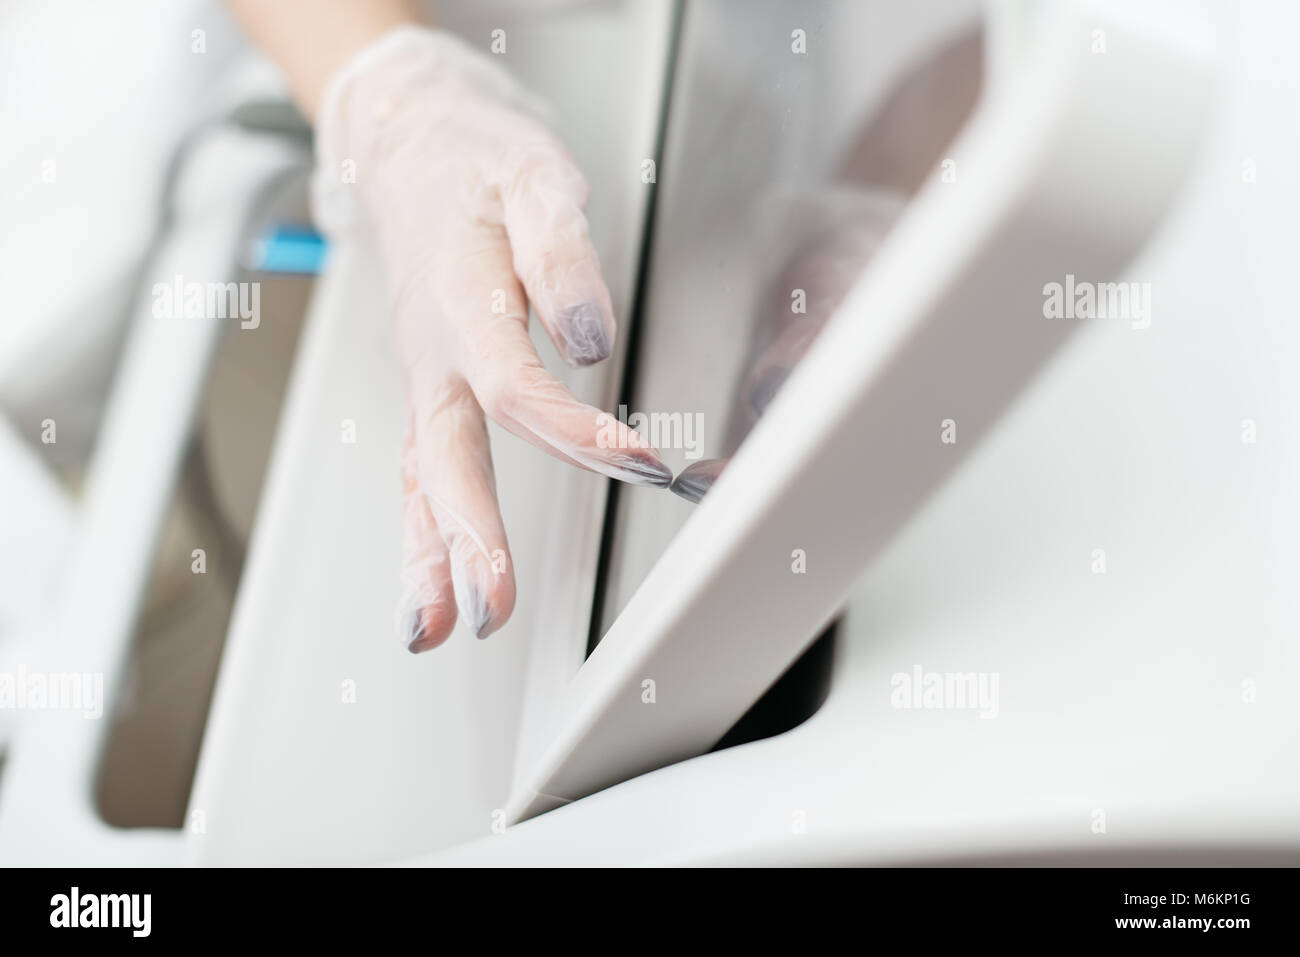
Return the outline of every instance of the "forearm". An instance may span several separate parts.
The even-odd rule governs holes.
[[[428,22],[415,0],[224,0],[252,41],[276,61],[285,75],[295,100],[307,116],[314,120],[321,96],[330,77],[358,51],[398,26]]]

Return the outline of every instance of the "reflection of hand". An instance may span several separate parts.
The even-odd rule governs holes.
[[[769,406],[883,241],[897,208],[897,198],[891,198],[876,207],[869,207],[860,215],[822,233],[791,256],[764,297],[765,308],[756,321],[757,356],[751,361],[738,389],[732,413],[729,444],[733,452]],[[681,472],[669,487],[678,495],[698,504],[721,474],[729,459],[722,458],[697,461]],[[806,309],[797,313],[790,309],[790,290],[803,290]]]
[[[588,186],[569,154],[547,129],[513,105],[523,98],[511,78],[494,63],[445,33],[404,27],[363,51],[329,84],[317,128],[322,160],[315,187],[318,214],[326,228],[345,222],[347,190],[355,189],[378,239],[389,277],[398,354],[407,382],[412,424],[404,456],[406,555],[403,574],[411,651],[426,650],[446,640],[460,611],[480,638],[502,626],[514,607],[514,578],[498,504],[484,413],[515,434],[560,459],[631,483],[666,486],[672,474],[644,439],[618,422],[615,442],[598,410],[581,402],[543,367],[527,332],[529,301],[566,362],[581,367],[609,357],[615,333],[612,305],[582,211]],[[355,188],[337,181],[349,162],[355,164]]]
[[[721,473],[728,461],[727,459],[703,459],[693,463],[677,475],[670,487],[673,492],[693,503],[700,503]]]
[[[790,254],[764,297],[757,336],[761,351],[750,365],[737,396],[733,437],[736,444],[753,426],[814,342],[882,243],[901,205],[900,198],[887,194],[863,194],[862,208],[837,224],[821,231]],[[802,291],[802,310],[792,309],[791,291]]]

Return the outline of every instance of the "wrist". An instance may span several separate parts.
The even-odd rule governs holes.
[[[313,204],[319,226],[328,233],[347,231],[357,220],[352,185],[372,174],[376,163],[382,162],[384,153],[375,146],[392,139],[383,131],[396,125],[407,139],[440,112],[466,107],[466,95],[471,93],[540,118],[546,114],[545,105],[527,92],[495,58],[447,32],[418,25],[402,24],[357,50],[329,77],[320,96],[315,127],[317,169],[313,181]],[[369,167],[366,173],[357,172],[360,165]]]
[[[396,31],[403,29],[419,29],[424,25],[405,5],[377,4],[373,6],[364,3],[343,5],[351,14],[346,18],[327,15],[318,24],[309,48],[304,49],[296,70],[291,71],[289,81],[295,95],[308,117],[314,120],[318,117],[326,91],[332,79],[336,76],[363,51]]]

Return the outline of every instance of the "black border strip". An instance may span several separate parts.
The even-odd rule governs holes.
[[[632,310],[626,325],[627,345],[618,393],[618,404],[632,405],[635,390],[640,340],[647,298],[659,193],[658,181],[662,173],[668,122],[672,106],[678,58],[681,45],[684,7],[681,0],[675,0],[670,28],[669,54],[664,74],[661,110],[654,151],[656,175],[647,203],[641,250],[635,283]],[[588,658],[603,636],[601,627],[608,593],[608,580],[613,551],[612,544],[621,488],[620,482],[610,479],[608,487],[593,594],[586,653]]]

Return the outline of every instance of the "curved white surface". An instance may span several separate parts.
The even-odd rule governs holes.
[[[494,835],[495,813],[505,799],[523,679],[523,634],[536,598],[523,575],[515,621],[485,644],[458,633],[437,653],[414,660],[393,640],[389,613],[396,598],[398,398],[373,266],[344,250],[322,289],[291,394],[192,802],[206,829],[187,836],[191,863],[348,863],[414,859],[437,864],[908,862],[1049,854],[1060,860],[1161,850],[1224,860],[1226,848],[1300,860],[1300,708],[1292,691],[1299,673],[1300,459],[1294,440],[1300,415],[1300,330],[1288,320],[1291,236],[1300,186],[1284,169],[1300,149],[1300,130],[1274,113],[1300,86],[1288,39],[1300,29],[1300,9],[1252,3],[1239,15],[1217,8],[1234,82],[1182,204],[1126,278],[1153,284],[1152,327],[1098,324],[1057,361],[875,566],[850,603],[832,696],[813,719],[787,735],[657,770]],[[495,443],[503,508],[520,570],[563,559],[544,553],[547,488],[560,466],[509,440]],[[999,674],[998,713],[891,708],[891,676],[914,669]],[[600,197],[625,174],[575,133],[569,136]],[[606,236],[628,227],[627,212],[596,208],[592,223]],[[340,419],[357,420],[358,445],[339,442]],[[629,282],[628,260],[606,262],[616,284]],[[1243,418],[1260,424],[1257,443],[1241,443]],[[1258,182],[1242,183],[1244,158],[1259,162]],[[1092,573],[1093,549],[1106,549],[1107,573]],[[355,681],[356,704],[343,703],[343,681]]]
[[[1300,862],[1300,605],[1300,379],[1300,329],[1289,319],[1292,211],[1300,201],[1300,184],[1283,169],[1300,147],[1300,125],[1275,113],[1300,90],[1300,69],[1286,52],[1300,9],[1252,3],[1237,10],[1216,6],[1216,24],[1231,71],[1220,113],[1179,207],[1125,278],[1153,283],[1153,320],[1148,330],[1104,322],[1087,331],[1043,376],[860,585],[842,626],[844,642],[829,700],[813,718],[787,735],[676,764],[513,827],[505,835],[425,859],[435,864],[872,863],[1009,860],[1021,854],[1059,861]],[[891,677],[919,666],[928,672],[998,673],[998,717],[985,720],[976,712],[891,708]],[[1275,172],[1250,184],[1241,177],[1246,157]],[[1260,424],[1257,443],[1242,444],[1244,418]],[[1091,571],[1096,547],[1106,551],[1106,574]]]

